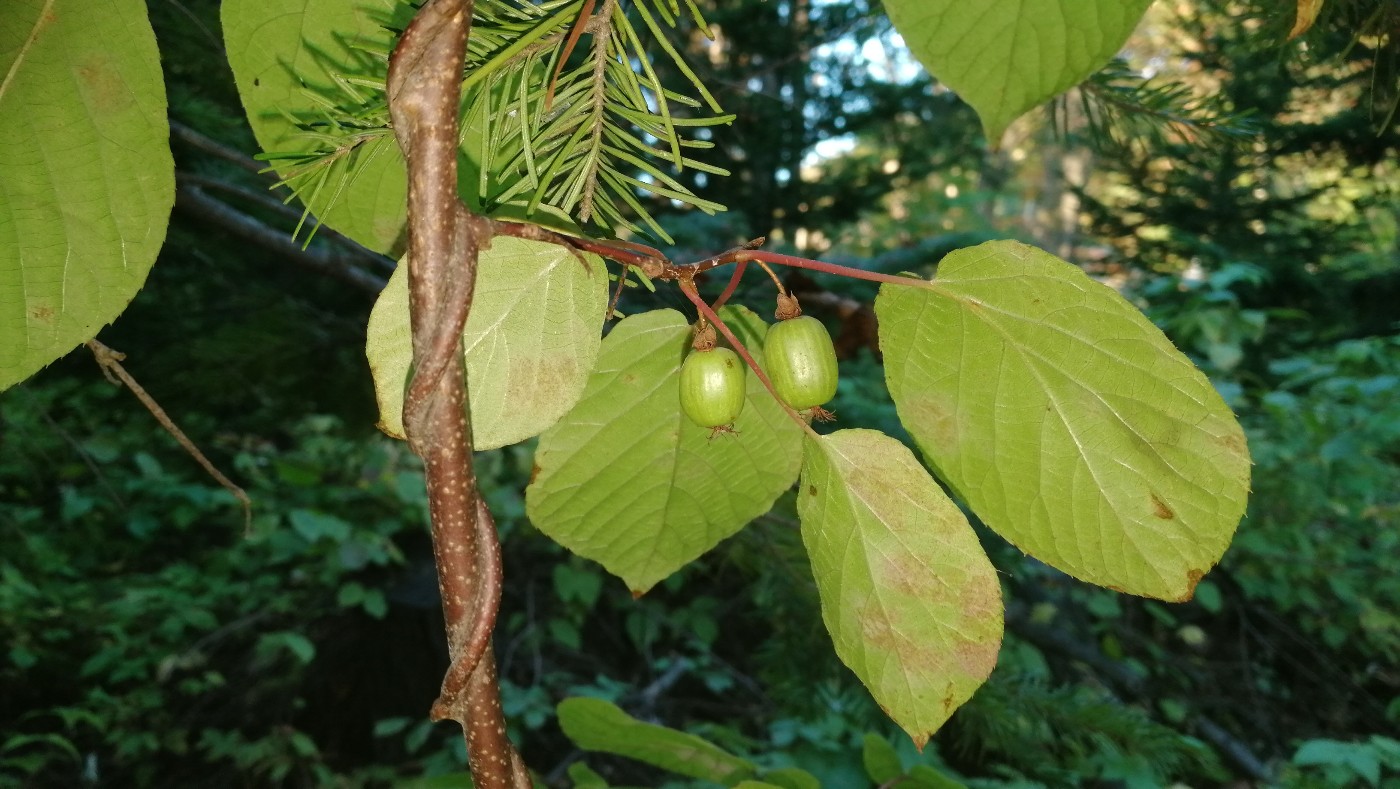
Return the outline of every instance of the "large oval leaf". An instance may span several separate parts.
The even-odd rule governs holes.
[[[1245,508],[1251,465],[1242,428],[1208,380],[1160,331],[1120,295],[1055,256],[1022,244],[1002,240],[955,252],[943,260],[932,283],[882,287],[876,306],[889,388],[901,419],[937,471],[990,527],[1028,553],[1080,579],[1125,592],[1171,600],[1189,600],[1198,579],[1220,559]]]
[[[97,3],[68,0],[15,0],[6,3],[0,28],[0,188],[0,390],[18,382],[90,338],[119,315],[142,286],[164,240],[174,193],[173,164],[169,148],[164,87],[154,35],[142,0],[107,0]]]
[[[990,141],[995,145],[1008,125],[1023,113],[1084,80],[1118,52],[1152,1],[1144,0],[884,0],[887,12],[913,53],[937,79],[954,91],[978,112]]]
[[[350,108],[355,103],[338,81],[343,78],[383,79],[385,64],[365,51],[387,51],[394,41],[389,27],[404,25],[407,5],[391,0],[224,0],[221,11],[225,45],[239,93],[258,144],[269,153],[304,152],[315,144],[306,137],[306,125],[325,119],[323,101]],[[406,170],[394,136],[384,131],[367,137],[324,173],[324,186],[313,186],[321,176],[298,183],[298,196],[314,210],[322,222],[374,250],[386,253],[401,251],[406,214]],[[296,172],[295,160],[273,161],[279,175],[285,179]],[[322,129],[348,145],[354,130]]]
[[[499,236],[480,254],[474,300],[463,334],[474,444],[478,451],[500,447],[537,435],[569,411],[580,397],[598,353],[608,291],[604,265],[598,256],[587,254],[588,267],[568,248],[553,244]],[[376,302],[368,321],[366,349],[380,411],[380,428],[395,438],[403,438],[402,413],[406,379],[412,358],[407,266],[400,264]]]
[[[1002,596],[996,574],[965,517],[905,446],[876,430],[844,430],[807,440],[797,502],[802,534],[818,587],[823,618],[841,660],[861,679],[883,710],[921,746],[986,679],[996,663],[1003,630]]]
[[[712,435],[682,415],[679,405],[679,368],[692,340],[689,324],[678,311],[660,310],[628,317],[607,336],[584,395],[573,411],[542,436],[535,458],[536,474],[527,491],[527,512],[536,526],[569,550],[598,562],[640,594],[767,511],[796,478],[800,460],[800,430],[749,371],[747,403],[731,434]],[[753,353],[766,328],[754,314],[741,308],[724,310],[721,316]]]

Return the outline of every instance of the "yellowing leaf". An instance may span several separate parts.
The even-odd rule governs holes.
[[[802,533],[817,583],[824,621],[841,660],[861,679],[883,710],[921,746],[986,679],[996,662],[1003,630],[1002,596],[995,572],[964,516],[904,445],[875,430],[846,430],[807,439],[797,501]]]
[[[480,256],[475,294],[463,335],[475,449],[482,450],[508,445],[539,434],[568,412],[581,395],[598,352],[608,290],[602,260],[589,254],[591,273],[569,248],[543,242],[498,236]],[[380,410],[380,428],[393,437],[403,438],[402,413],[406,379],[412,358],[408,303],[407,264],[398,267],[377,301],[368,321],[366,349]]]
[[[597,366],[577,407],[542,436],[535,456],[536,476],[527,490],[527,513],[539,529],[572,552],[598,562],[639,595],[770,509],[774,501],[796,478],[801,455],[800,430],[749,371],[747,403],[734,425],[735,433],[714,436],[682,415],[679,402],[679,368],[690,347],[691,330],[683,315],[670,309],[633,315],[615,326],[604,341]],[[725,308],[720,315],[753,352],[765,330],[762,320],[743,308]]]
[[[1303,34],[1313,26],[1324,4],[1324,0],[1298,0],[1296,16],[1294,25],[1288,37],[1291,40]]]
[[[883,286],[876,305],[889,388],[901,419],[935,469],[991,528],[1035,557],[1078,578],[1124,592],[1176,601],[1189,599],[1198,580],[1221,558],[1245,509],[1251,467],[1243,431],[1210,382],[1156,327],[1116,292],[1048,253],[1016,242],[1000,241],[953,253],[943,260],[933,281],[920,286]]]

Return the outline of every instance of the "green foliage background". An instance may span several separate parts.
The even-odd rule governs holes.
[[[1150,146],[1104,153],[1078,136],[1085,126],[1014,125],[999,153],[984,148],[969,108],[900,62],[888,32],[864,3],[736,2],[715,11],[725,48],[702,75],[737,119],[713,161],[736,174],[727,182],[690,171],[681,177],[697,194],[735,208],[715,219],[652,206],[680,250],[713,251],[762,232],[808,255],[921,274],[946,251],[997,235],[1038,242],[1123,287],[1211,377],[1246,426],[1255,463],[1252,506],[1227,557],[1187,605],[1169,606],[1090,588],[1023,556],[979,527],[1009,599],[1007,644],[992,679],[920,755],[896,733],[831,651],[790,496],[706,557],[635,600],[623,585],[539,535],[524,516],[533,443],[482,454],[478,466],[505,539],[508,582],[498,645],[508,714],[531,764],[562,776],[573,753],[553,714],[560,698],[582,694],[615,701],[636,716],[690,731],[772,770],[799,765],[832,786],[865,786],[872,740],[890,745],[902,770],[921,762],[976,786],[1213,784],[1241,771],[1202,725],[1208,721],[1269,762],[1279,783],[1305,787],[1395,781],[1400,765],[1388,733],[1400,726],[1400,578],[1393,559],[1400,550],[1400,182],[1397,129],[1386,117],[1388,50],[1353,44],[1339,0],[1299,51],[1280,53],[1267,12],[1253,35],[1213,2],[1154,12],[1127,48],[1129,63],[1172,51],[1166,70],[1252,114],[1259,134],[1235,145],[1165,135]],[[460,736],[423,721],[445,664],[417,461],[372,428],[377,412],[361,349],[370,300],[335,281],[289,266],[177,212],[162,256],[132,308],[103,337],[191,435],[250,491],[258,508],[246,537],[234,501],[204,477],[137,405],[77,354],[0,397],[0,785],[380,785],[461,771]],[[256,149],[222,60],[215,3],[151,4],[174,118],[246,152]],[[874,291],[812,276],[791,283],[836,331],[842,352],[841,427],[875,427],[902,438],[875,349],[861,332]],[[180,171],[262,188],[231,165],[176,144]],[[609,781],[656,786],[667,778],[622,760],[588,757]],[[850,134],[845,152],[804,162],[817,139]],[[667,297],[628,291],[624,312],[668,305]],[[758,308],[769,298],[756,284],[737,297]],[[255,205],[247,210],[271,224],[283,218]]]

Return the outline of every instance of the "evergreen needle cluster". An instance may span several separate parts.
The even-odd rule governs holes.
[[[708,36],[708,27],[694,0],[477,0],[463,81],[463,196],[474,209],[497,217],[527,221],[578,234],[585,225],[609,236],[644,233],[671,242],[655,217],[656,209],[682,203],[714,214],[725,207],[697,196],[671,174],[689,168],[717,175],[729,174],[693,155],[714,145],[696,131],[732,122],[668,39],[684,19]],[[386,18],[383,41],[356,50],[358,62],[346,63],[331,92],[309,92],[319,107],[314,117],[293,119],[302,132],[300,149],[263,156],[280,163],[284,183],[292,188],[314,214],[327,210],[365,164],[355,154],[378,155],[383,147],[366,144],[391,134],[383,80],[396,31]],[[653,49],[674,62],[686,85],[665,86],[652,66]]]

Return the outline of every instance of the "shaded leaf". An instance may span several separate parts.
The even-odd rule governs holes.
[[[238,91],[258,144],[268,153],[308,151],[307,129],[322,126],[326,133],[348,142],[351,136],[323,126],[329,116],[327,104],[340,105],[346,101],[339,78],[383,78],[384,65],[366,52],[387,51],[393,40],[386,26],[400,5],[394,0],[225,0],[220,9],[226,50]],[[350,154],[324,165],[329,168],[321,194],[313,198],[309,187],[298,186],[298,196],[315,210],[322,222],[374,250],[387,254],[401,247],[406,215],[407,176],[401,152],[388,130],[360,139]],[[293,171],[289,160],[274,161],[279,177],[287,178]]]
[[[900,789],[966,789],[966,785],[961,782],[948,777],[932,767],[920,764],[912,766],[909,772],[909,779]]]
[[[760,780],[745,781],[736,785],[736,789],[745,785],[775,787],[775,789],[822,789],[821,782],[812,774],[799,768],[790,767],[764,771]]]
[[[995,145],[1009,124],[1023,113],[1075,85],[1106,64],[1119,51],[1152,0],[985,0],[973,3],[962,0],[885,0],[886,11],[909,47],[934,77],[949,87],[977,111],[990,142]]]
[[[75,0],[15,0],[6,4],[0,29],[0,201],[0,391],[24,379],[93,336],[123,311],[143,284],[163,243],[174,196],[173,164],[169,147],[165,92],[156,43],[143,1],[127,0],[88,3]]]
[[[569,249],[555,244],[498,236],[478,258],[478,275],[472,307],[463,334],[475,450],[497,448],[537,435],[567,413],[582,393],[600,345],[600,334],[609,293],[603,264],[598,256],[586,255],[590,269]],[[372,310],[367,330],[366,354],[373,374],[382,431],[403,439],[402,410],[407,375],[412,358],[406,266],[401,265],[393,274]]]
[[[582,749],[615,754],[647,763],[681,775],[731,785],[756,773],[755,764],[731,754],[695,735],[637,720],[610,702],[598,698],[576,697],[563,700],[557,707],[559,723],[566,736]]]
[[[995,572],[963,515],[905,446],[876,430],[844,430],[825,436],[808,436],[797,500],[803,538],[817,582],[823,618],[841,660],[859,677],[885,712],[921,746],[985,680],[996,663],[1003,627],[1001,593]]]
[[[893,746],[881,736],[868,732],[863,738],[862,761],[867,774],[875,784],[884,784],[902,775],[903,771],[902,763]]]
[[[623,319],[608,335],[582,399],[572,412],[542,436],[535,458],[536,474],[527,491],[527,514],[539,529],[573,552],[602,564],[639,595],[770,509],[774,501],[796,479],[800,456],[799,429],[749,371],[747,404],[734,425],[735,433],[715,435],[695,425],[680,412],[678,371],[692,339],[689,323],[675,310],[657,310]],[[764,330],[763,322],[746,309],[723,310],[720,314],[754,353]]]
[[[1076,577],[1120,591],[1176,601],[1189,599],[1197,582],[1221,557],[1244,510],[1251,469],[1242,428],[1208,380],[1163,334],[1119,294],[1049,253],[1007,240],[955,252],[944,259],[932,283],[922,287],[883,286],[876,303],[887,381],[900,417],[938,473],[990,527],[1028,553]]]

